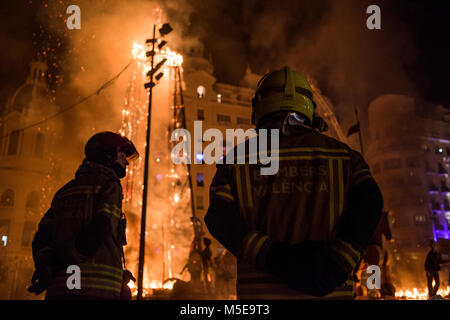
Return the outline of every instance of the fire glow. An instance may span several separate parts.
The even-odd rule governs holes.
[[[159,58],[159,60],[156,60],[156,63],[165,58],[168,59],[164,66],[176,67],[180,67],[183,62],[183,56],[168,48],[159,50],[156,46],[155,51]],[[135,60],[142,62],[147,62],[146,51],[144,46],[134,41],[132,51],[132,55]],[[150,69],[144,69],[146,72]]]
[[[398,290],[395,294],[396,299],[427,300],[428,298],[428,289],[424,289],[412,288],[413,289],[408,289]],[[450,294],[450,286],[445,287],[447,288],[442,288],[438,290],[437,295],[439,295],[443,297],[449,296]]]

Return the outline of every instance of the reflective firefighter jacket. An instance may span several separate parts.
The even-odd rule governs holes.
[[[122,284],[122,277],[123,247],[126,243],[125,234],[125,221],[121,209],[122,197],[122,188],[118,177],[112,169],[90,162],[84,162],[78,170],[74,179],[58,190],[53,199],[51,207],[40,222],[38,230],[33,241],[33,253],[36,269],[45,268],[52,270],[52,279],[47,292],[46,299],[58,299],[82,297],[114,299],[119,297]],[[80,267],[80,288],[76,288],[76,280],[72,277],[74,270],[68,273],[67,269],[71,264]]]
[[[291,129],[291,135],[280,135],[279,150],[274,154],[279,161],[279,171],[274,175],[260,175],[261,164],[236,164],[217,164],[217,171],[210,188],[210,207],[204,220],[210,232],[229,250],[238,257],[237,294],[239,299],[305,299],[314,298],[290,287],[285,283],[263,269],[255,267],[258,259],[271,241],[278,241],[293,244],[308,240],[327,241],[338,258],[338,262],[349,275],[349,280],[324,298],[348,298],[353,296],[353,286],[351,274],[369,241],[381,215],[382,205],[382,197],[361,154],[351,149],[345,144],[305,127]],[[246,144],[246,160],[249,151],[247,139]]]

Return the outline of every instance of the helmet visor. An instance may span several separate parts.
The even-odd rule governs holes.
[[[138,152],[135,148],[134,146],[127,146],[121,148],[120,151],[125,153],[127,162],[128,161],[132,161],[135,160],[139,157],[139,153]]]

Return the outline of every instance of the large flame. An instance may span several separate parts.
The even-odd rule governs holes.
[[[167,59],[166,66],[174,67],[181,66],[183,62],[183,56],[173,51],[168,47],[165,49],[159,50],[156,46],[155,51],[158,55],[160,60],[165,58]],[[133,43],[132,54],[133,58],[139,61],[144,62],[148,61],[146,54],[147,50],[144,46],[136,42]]]
[[[399,299],[425,300],[428,299],[428,289],[423,289],[414,288],[410,289],[405,289],[399,290],[395,293],[395,297]],[[442,288],[438,290],[437,295],[439,295],[443,297],[449,296],[450,294],[450,286],[445,287],[447,288]]]

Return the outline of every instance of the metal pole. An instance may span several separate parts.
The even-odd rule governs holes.
[[[143,287],[143,273],[144,269],[145,249],[146,218],[147,211],[148,191],[148,180],[149,162],[150,142],[151,118],[152,96],[152,90],[153,86],[150,86],[149,97],[149,102],[147,122],[146,141],[145,157],[144,168],[144,177],[143,194],[142,209],[141,224],[140,243],[139,256],[138,279],[138,288],[137,299],[140,300],[142,299]],[[155,23],[153,29],[152,48],[152,52],[154,52],[155,42],[155,33],[156,27]],[[151,70],[153,70],[154,64],[154,54],[152,54],[151,63]],[[150,83],[154,82],[153,81],[153,72],[150,76]]]
[[[194,196],[192,176],[191,166],[188,160],[187,166],[188,172],[188,178],[190,190],[191,204],[192,215],[192,219],[194,231],[194,250],[196,249],[201,250],[201,242],[198,225],[196,223],[196,218],[197,220],[194,201]],[[186,118],[184,100],[183,94],[181,74],[180,67],[177,67],[178,78],[180,94],[180,100],[182,120],[182,124],[183,128],[187,129],[186,122]]]
[[[183,92],[182,87],[181,72],[179,67],[177,67],[178,79],[179,83],[180,97],[180,102],[182,114],[182,124],[183,128],[187,129],[186,124],[186,119]],[[193,187],[192,177],[191,166],[189,162],[189,160],[187,164],[188,174],[188,178],[190,190],[192,216],[193,216],[194,219],[196,217],[195,210],[194,198]]]

